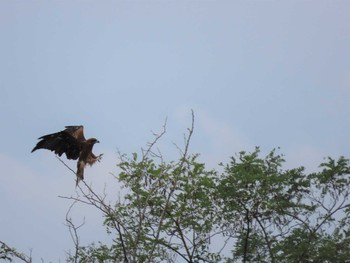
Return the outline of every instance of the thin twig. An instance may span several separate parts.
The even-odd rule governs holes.
[[[66,220],[67,224],[66,225],[68,228],[72,239],[74,244],[75,249],[74,258],[74,262],[76,263],[78,262],[78,258],[79,246],[80,242],[78,234],[78,229],[84,225],[85,223],[85,217],[83,220],[83,224],[82,222],[79,226],[75,226],[75,225],[72,220],[69,216],[69,214],[71,210],[77,201],[76,199],[71,205],[68,210],[66,214]]]
[[[76,172],[65,163],[60,157],[56,156],[57,159],[67,168],[75,175],[76,175]]]

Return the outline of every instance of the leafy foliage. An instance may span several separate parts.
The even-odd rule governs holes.
[[[13,261],[15,258],[27,263],[31,263],[32,262],[32,258],[31,257],[19,252],[14,248],[7,245],[7,244],[2,241],[0,241],[0,259],[4,261],[13,262]]]
[[[115,178],[123,187],[123,194],[114,204],[105,203],[105,196],[98,194],[86,183],[79,187],[80,194],[68,199],[90,205],[101,211],[107,232],[114,240],[110,246],[100,243],[83,246],[79,243],[77,231],[71,220],[67,218],[76,250],[67,257],[67,262],[227,262],[344,262],[350,258],[350,207],[349,198],[350,170],[349,161],[343,157],[336,159],[328,158],[320,166],[320,171],[306,175],[305,168],[283,169],[285,158],[274,149],[264,157],[258,147],[251,153],[243,151],[232,157],[227,164],[220,164],[220,170],[208,170],[203,163],[198,161],[199,156],[188,152],[190,139],[193,131],[192,125],[178,160],[165,163],[162,153],[152,151],[165,131],[156,137],[141,154],[121,155],[118,165],[120,172]],[[9,260],[15,257],[14,250],[3,243],[0,249],[0,259]]]

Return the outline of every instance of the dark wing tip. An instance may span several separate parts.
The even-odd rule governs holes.
[[[79,156],[81,149],[81,144],[77,141],[78,140],[69,133],[64,131],[63,131],[55,133],[46,135],[45,135],[39,138],[40,141],[39,141],[33,149],[32,152],[39,149],[46,149],[52,151],[59,156],[60,156],[64,153],[66,154],[67,158],[68,159],[72,159],[76,160]]]

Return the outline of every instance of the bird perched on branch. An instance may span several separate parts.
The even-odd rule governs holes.
[[[65,126],[65,130],[55,133],[42,136],[43,137],[37,138],[40,140],[37,144],[33,149],[32,152],[39,149],[47,149],[55,152],[59,157],[65,152],[67,159],[71,159],[75,160],[78,159],[77,166],[77,170],[76,174],[77,176],[76,185],[78,185],[79,181],[84,179],[84,169],[86,164],[93,165],[96,161],[100,161],[103,154],[96,156],[92,153],[92,149],[95,143],[100,143],[96,138],[85,139],[83,131],[83,126]]]

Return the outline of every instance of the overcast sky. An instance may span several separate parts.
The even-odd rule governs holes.
[[[104,153],[104,161],[86,169],[86,181],[99,189],[116,187],[110,172],[116,173],[117,150],[127,153],[136,152],[152,138],[152,131],[160,131],[166,118],[168,132],[161,144],[163,154],[170,159],[177,156],[172,142],[181,145],[186,128],[191,125],[191,108],[194,112],[196,119],[191,151],[201,153],[200,159],[212,167],[217,163],[228,161],[229,157],[242,150],[251,151],[259,145],[264,153],[279,146],[290,167],[303,165],[312,172],[326,156],[350,156],[350,1],[106,1],[2,1],[0,3],[0,99],[1,141],[0,154],[0,239],[28,254],[31,250],[35,263],[43,258],[45,262],[64,262],[65,254],[73,245],[63,220],[71,202],[57,197],[74,195],[75,191],[73,175],[48,151],[30,152],[40,136],[62,130],[65,125],[84,124],[86,137],[96,137],[102,142],[94,147],[95,154]],[[78,206],[73,212],[75,222],[80,223],[85,216],[86,225],[80,231],[84,246],[92,241],[106,240],[100,216],[91,207]],[[75,162],[67,162],[74,168]]]

